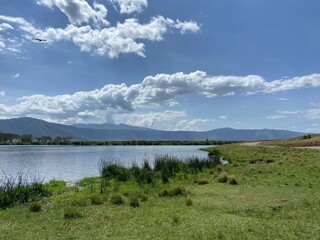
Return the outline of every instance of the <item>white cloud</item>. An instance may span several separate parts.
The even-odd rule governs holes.
[[[279,110],[277,111],[279,114],[286,115],[297,115],[302,113],[303,112],[299,110],[293,111],[283,111]]]
[[[183,34],[189,31],[192,32],[198,32],[200,30],[200,26],[195,22],[194,21],[190,21],[180,22],[178,19],[176,25],[175,23],[175,28],[180,29],[180,32]]]
[[[18,73],[14,75],[13,74],[12,78],[19,78],[20,74],[21,73]]]
[[[135,12],[139,13],[143,11],[143,9],[147,7],[148,3],[147,0],[109,0],[110,2],[114,4],[118,4],[118,5],[120,9],[120,13],[125,14],[130,14]]]
[[[213,125],[215,121],[216,120],[210,119],[193,119],[191,120],[182,120],[176,123],[173,129],[172,130],[191,131],[199,131],[209,129],[213,129]]]
[[[5,92],[4,91],[0,91],[0,96],[1,98],[5,96]]]
[[[223,120],[226,120],[227,118],[228,117],[224,115],[220,115],[219,118]]]
[[[173,121],[174,120],[184,117],[186,117],[186,113],[183,111],[174,111],[166,110],[168,111],[160,112],[151,112],[144,114],[130,113],[132,114],[122,114],[116,115],[113,120],[117,123],[125,123],[129,125],[131,125],[143,127],[152,127],[156,124]]]
[[[277,92],[303,88],[308,87],[320,87],[320,74],[313,74],[309,75],[300,77],[295,77],[290,79],[286,79],[276,80],[269,82],[264,83],[265,87],[264,92],[267,93]]]
[[[270,115],[266,117],[266,118],[270,120],[274,120],[286,118],[286,116],[284,115]]]
[[[0,52],[3,51],[3,49],[5,49],[6,48],[6,44],[3,41],[2,42],[0,37]],[[0,36],[1,37],[1,36]]]
[[[96,2],[93,3],[93,7],[91,7],[87,1],[83,0],[38,0],[37,3],[44,6],[51,8],[55,6],[59,8],[68,18],[71,24],[81,25],[83,23],[87,23],[91,20],[99,26],[102,25],[107,25],[110,23],[105,19],[107,15],[107,10],[104,5]]]
[[[311,119],[320,119],[320,108],[313,108],[315,109],[311,109],[307,110],[305,117],[306,115],[306,118]]]
[[[3,31],[10,30],[14,29],[10,24],[6,23],[0,23],[0,31]]]
[[[278,98],[275,100],[282,101],[288,101],[290,99],[284,98]]]
[[[134,53],[142,57],[145,57],[145,44],[139,41],[143,40],[154,41],[159,41],[163,40],[165,34],[169,29],[176,28],[180,23],[171,19],[160,16],[151,18],[150,22],[142,25],[138,20],[133,18],[127,19],[122,23],[117,23],[117,25],[113,27],[106,27],[101,29],[93,28],[90,25],[82,26],[69,25],[65,28],[54,28],[50,27],[43,30],[38,29],[28,22],[21,18],[16,18],[0,15],[0,19],[19,25],[19,29],[25,34],[24,37],[29,40],[33,40],[35,38],[43,38],[47,40],[47,43],[51,44],[56,41],[62,41],[60,40],[71,41],[78,46],[79,46],[81,51],[88,52],[93,52],[99,55],[107,55],[111,58],[116,58],[122,53]],[[188,22],[183,23],[188,25]]]

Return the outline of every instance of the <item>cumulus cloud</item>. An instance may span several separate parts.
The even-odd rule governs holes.
[[[228,117],[224,115],[220,115],[219,118],[223,120],[226,120],[227,118]]]
[[[147,7],[148,3],[147,0],[109,0],[111,3],[116,4],[118,5],[120,9],[120,13],[125,14],[130,14],[135,12],[139,13],[143,11],[143,9]]]
[[[176,123],[173,129],[173,130],[190,131],[200,131],[206,129],[212,129],[214,124],[215,120],[211,119],[194,119],[190,120],[182,120]]]
[[[10,24],[6,23],[1,23],[0,26],[0,32],[3,31],[11,30],[14,29]]]
[[[138,122],[139,126],[151,126],[158,121],[164,121],[167,119],[183,115],[176,112],[168,111],[164,114],[156,113],[151,113],[143,115],[134,115],[140,109],[153,108],[171,106],[177,104],[177,97],[189,94],[197,94],[209,98],[223,96],[228,96],[234,94],[254,94],[261,93],[266,94],[270,92],[270,85],[274,87],[273,81],[268,82],[259,76],[211,76],[204,72],[200,71],[196,71],[188,74],[183,73],[167,74],[160,74],[153,76],[147,76],[139,83],[128,86],[125,84],[110,84],[106,85],[100,89],[84,92],[78,92],[71,94],[52,96],[38,95],[26,96],[18,99],[19,103],[12,106],[0,105],[0,116],[39,116],[42,118],[46,117],[58,122],[64,121],[71,122],[102,122],[106,120],[110,121],[119,115],[125,116],[121,119],[129,124],[134,122]],[[294,114],[303,115],[310,119],[316,119],[320,118],[320,112],[319,108],[312,108],[307,113],[304,111],[279,111],[274,115],[266,117],[271,120],[280,119]],[[298,82],[295,88],[308,87],[318,87],[312,79],[317,79],[318,75],[309,75],[311,76],[297,77],[290,83]],[[208,123],[199,119],[194,121],[184,122],[180,124],[186,124],[184,128],[195,129],[196,125]],[[277,91],[286,91],[287,88],[283,88],[277,81]],[[226,116],[220,115],[219,119],[226,119]],[[286,79],[282,84],[287,84]],[[176,126],[181,128],[182,125]]]
[[[4,91],[0,91],[0,96],[1,98],[5,96],[5,92]]]
[[[276,80],[269,82],[264,83],[265,87],[264,92],[267,93],[271,93],[275,92],[291,90],[295,89],[299,89],[307,87],[320,87],[320,74],[313,74],[309,75],[300,77],[295,77],[290,79],[286,79]]]
[[[161,123],[168,122],[187,116],[185,112],[183,111],[174,111],[166,110],[168,111],[160,112],[151,112],[143,114],[132,113],[130,114],[122,114],[116,115],[113,120],[117,123],[125,123],[129,125],[131,125],[143,127],[152,127],[157,124]]]
[[[176,21],[161,16],[153,17],[148,23],[142,24],[135,18],[126,19],[122,24],[118,22],[116,26],[110,27],[106,27],[101,29],[93,27],[89,25],[82,26],[78,26],[71,24],[64,28],[54,28],[50,27],[43,30],[38,29],[28,22],[21,18],[16,18],[0,15],[0,20],[2,20],[19,25],[19,29],[24,32],[24,37],[29,40],[33,40],[35,38],[43,38],[47,40],[47,43],[52,43],[56,41],[71,41],[78,46],[79,46],[81,51],[88,52],[93,52],[99,55],[107,55],[111,58],[118,57],[119,54],[123,53],[134,53],[142,57],[145,57],[145,44],[140,41],[142,40],[155,41],[160,41],[164,39],[164,34],[168,32],[168,30],[177,28],[181,31],[187,31],[188,22],[185,22],[186,27],[181,27],[181,22]],[[190,31],[194,30],[191,26]]]
[[[107,15],[107,10],[104,5],[96,2],[93,3],[93,7],[91,7],[87,1],[83,0],[38,0],[37,3],[44,6],[51,8],[56,7],[60,9],[68,18],[71,24],[81,25],[83,23],[88,23],[91,19],[95,24],[102,25],[107,25],[110,23],[105,19]]]
[[[196,32],[200,30],[200,27],[197,23],[193,21],[190,21],[180,22],[178,19],[175,25],[175,28],[179,29],[182,34],[183,34],[190,31],[191,32]]]

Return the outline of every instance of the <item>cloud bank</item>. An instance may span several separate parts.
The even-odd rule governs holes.
[[[202,71],[197,71],[186,74],[181,72],[173,74],[160,74],[153,76],[147,76],[140,83],[134,84],[129,86],[125,84],[108,84],[101,88],[90,91],[82,91],[71,94],[54,96],[38,95],[25,96],[18,99],[18,103],[11,106],[0,104],[0,118],[27,116],[36,117],[62,123],[99,122],[125,122],[129,124],[135,123],[140,126],[151,126],[156,122],[166,121],[174,118],[186,116],[184,112],[171,111],[167,110],[162,113],[148,112],[150,113],[138,113],[143,110],[169,107],[178,104],[177,97],[190,94],[200,95],[207,98],[221,97],[225,97],[237,94],[251,95],[254,94],[267,94],[303,88],[311,87],[315,88],[320,87],[320,75],[316,74],[288,79],[281,80],[267,81],[260,76],[253,75],[245,76],[211,76]],[[320,110],[316,107],[303,114],[310,119],[316,119],[320,118]],[[203,123],[212,123],[213,120],[205,120],[199,119],[192,122],[181,122],[189,129],[194,129],[191,127]],[[267,118],[273,120],[283,118],[288,114],[304,113],[300,112],[278,111],[278,115],[268,116]],[[221,119],[226,119],[226,116],[220,116]]]

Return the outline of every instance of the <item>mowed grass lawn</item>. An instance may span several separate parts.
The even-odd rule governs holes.
[[[29,205],[20,205],[0,211],[0,239],[320,239],[320,151],[307,149],[259,147],[248,147],[235,144],[217,147],[222,154],[230,163],[226,165],[216,167],[194,175],[179,174],[167,184],[159,182],[141,187],[134,182],[118,183],[113,181],[109,182],[105,192],[100,194],[100,178],[86,179],[80,183],[81,187],[67,187],[61,182],[53,181],[49,187],[54,195],[40,202],[42,209],[38,212],[32,212]],[[173,189],[177,187],[186,190],[181,194],[170,196],[160,196],[164,189]],[[217,180],[225,174],[236,179],[237,184],[221,183]],[[124,203],[119,205],[111,204],[110,197],[116,194],[120,195]],[[138,202],[139,206],[133,207],[131,203],[134,197]],[[199,185],[197,179],[207,184]]]

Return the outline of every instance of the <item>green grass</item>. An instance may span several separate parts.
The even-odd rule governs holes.
[[[105,184],[104,192],[100,193],[102,179],[98,177],[82,181],[80,191],[69,187],[63,188],[61,184],[57,184],[58,191],[51,197],[41,200],[41,211],[36,213],[30,211],[28,205],[20,205],[0,211],[0,239],[300,239],[320,239],[320,230],[319,226],[320,214],[320,152],[316,150],[287,148],[249,147],[237,145],[224,145],[218,147],[219,152],[231,164],[205,169],[201,172],[178,175],[170,180],[168,184],[164,184],[161,179],[157,179],[151,184],[139,185],[134,179],[123,182],[108,180]],[[225,173],[229,178],[234,177],[238,185],[218,182],[221,173]],[[118,195],[123,199],[123,205],[115,205],[110,202],[110,197]],[[174,194],[167,197],[160,197],[159,193],[165,190]],[[208,184],[200,185],[196,182],[200,179],[206,179]],[[136,204],[138,199],[139,207],[131,207]],[[148,201],[141,201],[144,197]],[[262,161],[256,162],[257,158]],[[96,199],[99,204],[95,204]]]

